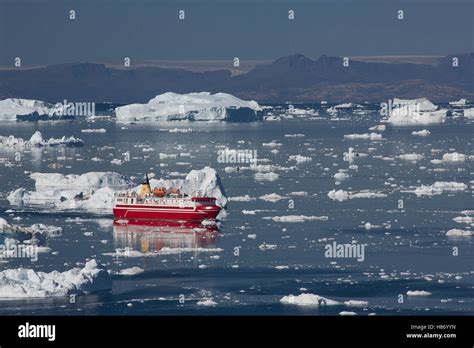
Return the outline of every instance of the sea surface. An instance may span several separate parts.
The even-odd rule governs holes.
[[[321,105],[302,105],[298,108],[320,110],[320,116],[312,114],[269,122],[243,123],[181,122],[120,124],[112,118],[50,122],[18,122],[0,123],[0,134],[28,138],[38,129],[47,138],[73,135],[84,140],[84,146],[75,148],[48,147],[20,150],[20,161],[14,161],[16,149],[0,149],[0,158],[8,158],[14,165],[10,167],[0,163],[0,217],[23,226],[41,223],[63,227],[62,235],[47,239],[46,244],[53,251],[40,254],[37,263],[26,259],[6,259],[0,262],[0,270],[24,267],[46,272],[68,270],[94,258],[112,272],[112,291],[80,296],[71,304],[68,298],[0,300],[0,315],[200,315],[204,314],[313,315],[336,315],[344,311],[362,315],[474,315],[474,237],[447,237],[446,232],[451,229],[471,230],[470,224],[452,221],[466,210],[474,210],[473,189],[474,159],[456,163],[431,163],[449,152],[473,156],[474,121],[450,116],[443,125],[396,127],[386,124],[382,140],[348,139],[343,135],[369,133],[368,128],[381,123],[375,106],[367,106],[364,112],[347,112],[332,117],[323,113]],[[228,197],[250,196],[250,201],[229,200],[226,217],[219,222],[216,230],[204,233],[172,227],[114,226],[112,216],[56,212],[47,209],[19,209],[11,206],[5,197],[18,187],[33,189],[34,181],[28,176],[32,172],[51,172],[80,174],[92,171],[113,171],[135,178],[137,185],[146,171],[158,178],[182,178],[191,170],[211,166],[218,171]],[[234,170],[249,165],[245,163],[220,163],[217,150],[225,148],[256,151],[260,164],[280,166],[271,171],[279,175],[274,181],[256,179],[252,170]],[[437,181],[465,183],[468,189],[429,196],[405,192],[422,185],[431,185]],[[144,252],[168,248],[190,248],[195,250],[150,257],[119,257],[104,255],[125,247]],[[336,301],[340,305],[302,306],[280,302],[283,296],[314,294]],[[327,245],[338,244],[364,245],[363,260],[350,257],[327,258]],[[327,196],[331,190],[378,192],[382,197],[333,200]],[[271,218],[293,216],[319,217],[301,222],[286,222]],[[121,269],[140,266],[144,273],[128,276],[116,275]],[[273,105],[267,112],[286,115],[286,105]],[[396,156],[414,153],[424,155],[417,161],[402,160]],[[273,203],[259,198],[273,192],[283,198]],[[427,128],[432,134],[421,138],[410,133]],[[114,159],[122,159],[128,150],[131,158],[120,165],[110,163]],[[296,155],[311,157],[310,161],[298,163],[289,157]],[[348,173],[348,178],[338,181],[333,177],[340,169]],[[357,155],[350,163],[344,155],[350,146]],[[348,300],[367,301],[359,307],[344,305]],[[428,296],[407,296],[407,291],[431,292]],[[106,133],[84,133],[80,130],[104,128]],[[177,158],[160,159],[160,154],[178,154]],[[195,248],[213,248],[212,253]],[[191,157],[180,157],[179,153],[190,153]],[[144,152],[142,147],[152,147],[153,151]],[[193,131],[177,133],[175,128]],[[278,145],[264,146],[273,141]]]

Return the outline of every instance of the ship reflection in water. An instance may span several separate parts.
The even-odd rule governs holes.
[[[127,220],[115,220],[113,228],[114,234],[114,242],[115,248],[130,248],[141,251],[142,253],[158,251],[164,248],[214,248],[216,244],[219,231],[216,225],[205,226],[199,223],[160,221],[156,220],[148,222]]]

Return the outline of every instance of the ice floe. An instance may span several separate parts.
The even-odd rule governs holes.
[[[128,276],[140,274],[144,272],[145,271],[141,268],[139,267],[133,267],[129,268],[120,270],[117,274],[120,275]]]
[[[379,192],[367,190],[358,192],[350,192],[342,190],[332,190],[327,194],[330,199],[340,201],[344,201],[349,199],[362,198],[382,198],[387,197],[387,194]]]
[[[47,140],[43,138],[41,132],[36,131],[28,141],[22,138],[17,138],[12,135],[8,136],[0,136],[0,146],[9,147],[31,147],[54,146],[58,146],[62,145],[67,146],[83,146],[84,142],[80,139],[72,136],[70,137],[63,136],[62,138],[51,138]]]
[[[181,120],[204,121],[257,121],[262,119],[262,110],[256,101],[245,101],[226,93],[219,93],[213,94],[206,92],[183,94],[179,94],[171,92],[167,92],[150,99],[148,103],[144,104],[134,104],[118,107],[114,110],[118,121],[140,121],[147,120],[166,121]]]
[[[309,221],[323,221],[328,220],[328,216],[315,216],[295,215],[288,215],[286,216],[277,216],[271,217],[272,220],[278,222],[284,222],[295,223]]]
[[[63,272],[53,271],[48,273],[22,268],[4,270],[0,272],[0,299],[11,298],[39,298],[63,296],[68,296],[72,294],[84,294],[111,289],[112,282],[108,272],[97,264],[94,259],[87,262],[83,268],[74,268]]]
[[[297,296],[291,294],[287,296],[282,297],[280,300],[281,303],[288,304],[303,306],[317,306],[336,305],[340,305],[340,303],[336,301],[317,295],[308,293],[304,293]]]
[[[463,237],[470,236],[474,236],[474,232],[473,231],[457,229],[452,229],[446,232],[446,236],[456,236]]]
[[[402,191],[405,192],[413,193],[419,196],[425,196],[423,195],[430,196],[439,195],[446,191],[448,192],[463,191],[467,189],[467,185],[463,183],[453,182],[436,182],[432,185],[422,185],[409,190]]]
[[[432,293],[427,291],[421,290],[410,290],[406,292],[407,296],[428,296],[432,295]]]
[[[413,131],[411,134],[415,136],[427,136],[431,135],[431,132],[428,130],[424,129],[420,131]]]
[[[383,140],[382,135],[377,133],[367,133],[363,134],[352,134],[344,135],[344,138],[349,139],[358,140],[356,139],[371,140],[375,140],[380,141],[378,140]]]

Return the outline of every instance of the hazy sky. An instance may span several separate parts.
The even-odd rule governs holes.
[[[12,65],[14,57],[21,57],[23,66],[85,61],[117,63],[130,56],[135,62],[149,59],[210,60],[231,59],[236,56],[242,59],[273,59],[294,53],[302,53],[314,59],[322,54],[345,56],[388,55],[441,55],[474,51],[474,0],[252,0],[72,0],[0,0],[0,65]],[[76,20],[69,20],[69,9],[76,10]],[[289,9],[295,10],[295,20],[288,20]],[[179,20],[177,12],[185,9],[185,20]],[[397,20],[397,12],[404,9],[404,20]]]

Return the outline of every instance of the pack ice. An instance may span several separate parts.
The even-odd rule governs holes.
[[[233,122],[260,121],[263,116],[262,109],[256,101],[245,101],[226,93],[219,93],[213,94],[206,92],[183,94],[179,94],[171,92],[167,92],[150,99],[148,103],[144,104],[131,104],[119,107],[114,110],[118,121],[141,121],[145,120],[158,121],[190,120],[193,121],[229,121]]]
[[[438,107],[426,98],[410,99],[412,100],[394,98],[393,103],[394,107],[390,112],[389,122],[394,125],[408,125],[429,124],[444,123],[446,118],[447,110],[438,110]]]
[[[44,272],[38,272],[32,269],[19,268],[15,269],[8,269],[0,272],[0,299],[9,298],[38,298],[67,296],[71,294],[86,294],[99,291],[111,289],[112,283],[109,273],[97,264],[96,260],[92,259],[86,263],[83,268],[74,268],[63,272],[53,271],[48,273]]]
[[[8,98],[0,101],[0,120],[7,121],[15,121],[19,119],[29,120],[46,119],[54,119],[62,117],[63,106],[62,104],[56,105],[36,100],[13,98]]]
[[[140,185],[136,186],[129,178],[114,172],[89,172],[81,175],[72,174],[66,175],[55,173],[32,173],[29,177],[35,181],[35,190],[31,191],[24,188],[20,188],[10,193],[7,198],[11,205],[43,206],[62,211],[81,211],[96,214],[111,214],[114,201],[114,192],[132,188],[138,192]],[[217,204],[224,208],[227,203],[227,198],[219,176],[213,168],[207,167],[200,170],[193,170],[183,179],[164,180],[150,179],[151,187],[161,186],[168,188],[175,187],[188,194],[199,191],[203,194],[217,198]]]

